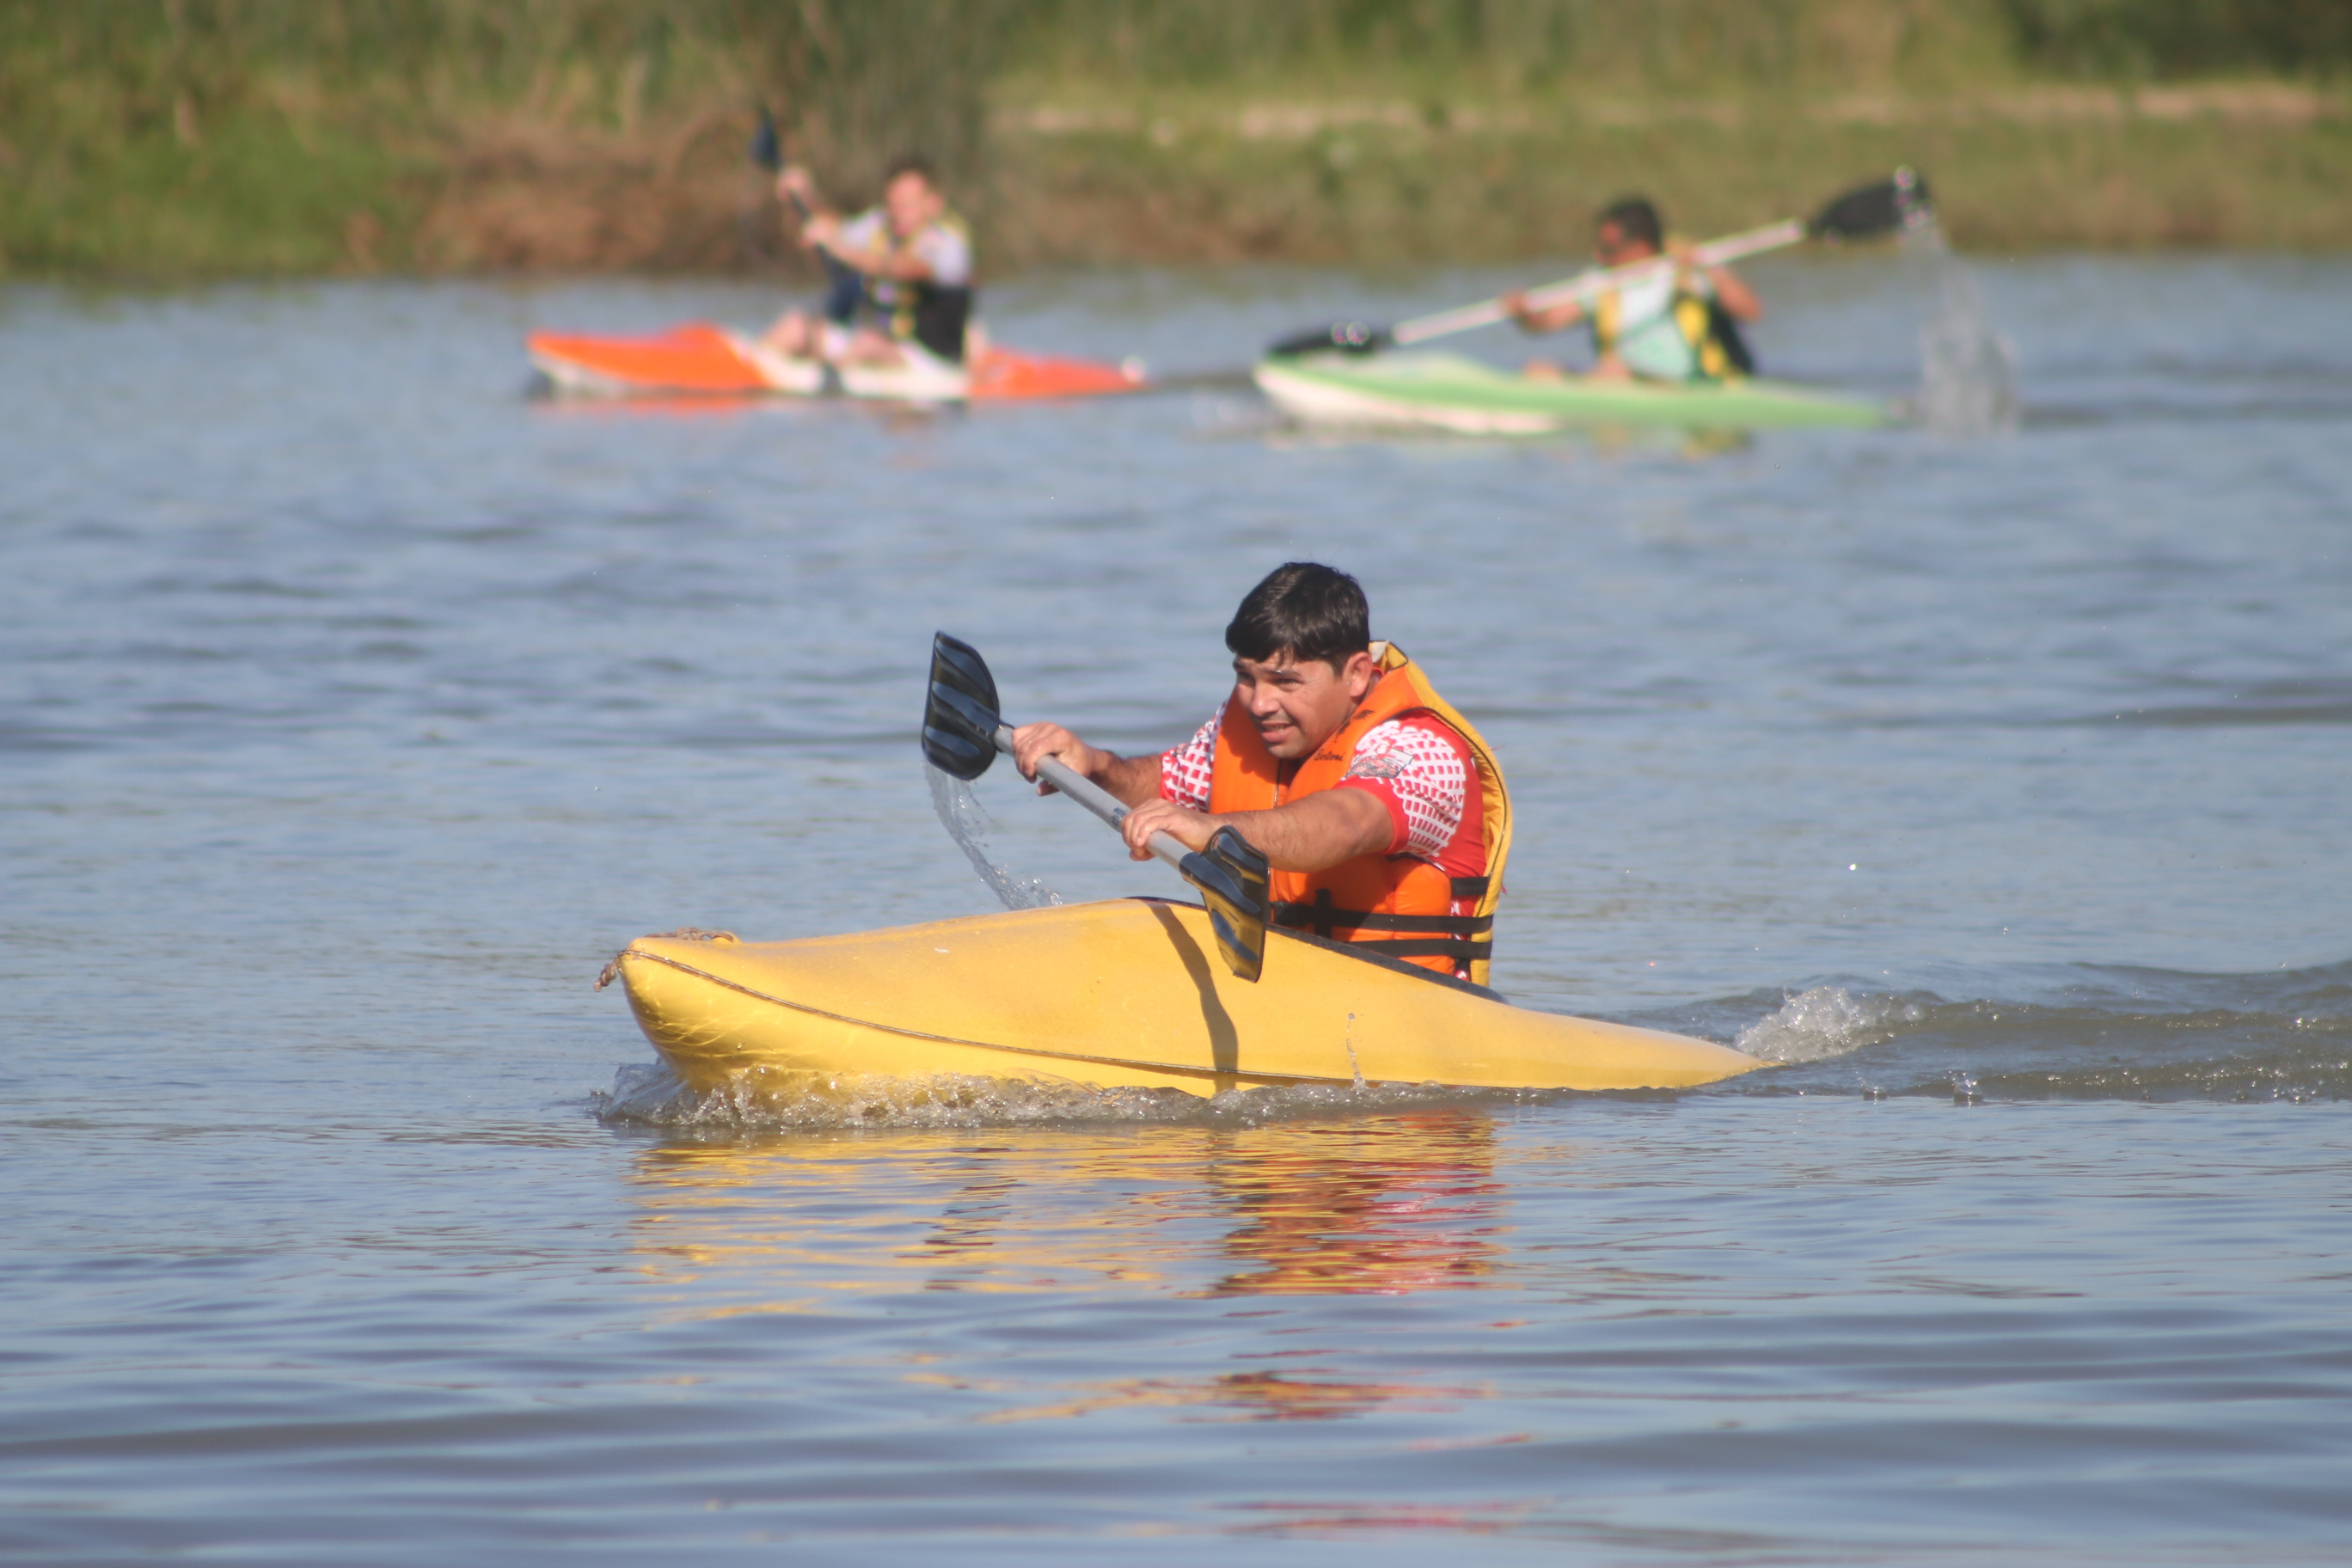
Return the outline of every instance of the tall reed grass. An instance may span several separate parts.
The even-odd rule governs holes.
[[[2060,78],[2134,81],[2221,71],[2328,79],[2352,68],[2352,4],[2330,0],[0,0],[0,267],[56,272],[286,270],[608,257],[709,266],[740,253],[737,228],[709,215],[744,202],[740,139],[755,103],[776,109],[792,148],[836,189],[858,196],[893,153],[922,149],[980,208],[1037,172],[992,167],[989,110],[1013,99],[1118,100],[1166,90],[1328,98],[1374,90],[1438,106],[1510,97],[1568,104],[1591,95],[1803,99],[1835,90],[1935,91]],[[562,199],[571,239],[551,250],[517,228],[531,201]],[[478,238],[490,210],[520,237],[496,245]],[[633,232],[666,227],[687,237],[667,247]]]
[[[1468,75],[1516,85],[1610,82],[1654,90],[1732,86],[1775,89],[1860,79],[1938,80],[2047,72],[2110,79],[2148,79],[2229,71],[2308,75],[2352,67],[2352,8],[2339,0],[1033,0],[1016,8],[1017,57],[1034,68],[1191,82],[1334,76],[1372,68],[1451,81]]]

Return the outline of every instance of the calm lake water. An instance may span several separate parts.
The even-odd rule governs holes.
[[[639,411],[527,401],[521,333],[764,317],[777,296],[745,284],[316,285],[131,295],[0,289],[0,963],[11,1005],[0,1062],[0,1554],[42,1563],[899,1562],[2323,1563],[2352,1549],[2352,262],[2054,258],[1981,269],[1990,315],[2014,346],[2026,424],[2006,438],[1798,432],[1714,452],[1663,442],[1328,440],[1280,428],[1233,372],[1265,337],[1345,312],[1388,317],[1490,292],[1502,273],[1032,277],[991,295],[998,337],[1036,348],[1145,357],[1190,389],[1113,403],[916,416],[851,405]],[[648,1049],[597,968],[635,934],[693,924],[782,938],[983,911],[993,900],[935,820],[912,741],[929,634],[950,628],[987,651],[1009,707],[1135,750],[1181,738],[1222,692],[1223,621],[1265,569],[1304,555],[1359,573],[1376,617],[1483,726],[1510,771],[1521,824],[1495,980],[1517,1000],[1737,1039],[1788,1066],[1678,1096],[1254,1095],[1151,1116],[1037,1102],[665,1110]],[[1889,258],[1759,265],[1773,311],[1758,348],[1780,374],[1899,395],[1916,377],[1923,279]],[[1008,773],[981,782],[997,857],[1074,899],[1175,889],[1066,803],[1031,800]]]

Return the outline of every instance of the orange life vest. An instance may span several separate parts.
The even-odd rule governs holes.
[[[1420,713],[1433,715],[1462,737],[1475,772],[1469,783],[1479,809],[1486,862],[1481,877],[1453,879],[1433,865],[1409,855],[1364,855],[1316,873],[1273,871],[1270,887],[1275,923],[1361,945],[1365,950],[1450,974],[1462,969],[1475,984],[1486,984],[1495,912],[1510,842],[1511,812],[1502,773],[1477,731],[1433,689],[1404,653],[1389,643],[1374,643],[1371,649],[1380,678],[1342,727],[1286,778],[1240,703],[1228,702],[1219,731],[1212,768],[1208,809],[1214,814],[1268,809],[1339,784],[1362,736],[1387,721]],[[1471,915],[1454,915],[1456,901],[1474,904]]]

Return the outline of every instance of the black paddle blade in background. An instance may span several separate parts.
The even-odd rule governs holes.
[[[772,174],[782,169],[782,159],[778,128],[770,110],[763,104],[759,110],[759,122],[748,151],[751,162],[759,167]]]
[[[1846,192],[1824,205],[1806,225],[1810,236],[1832,241],[1867,238],[1896,232],[1925,220],[1932,210],[1926,178],[1906,166],[1888,179]]]
[[[1269,866],[1265,857],[1230,827],[1220,828],[1204,850],[1185,855],[1180,868],[1186,879],[1202,893],[1223,961],[1238,978],[1255,983],[1262,974],[1269,906]]]
[[[1287,337],[1268,346],[1269,356],[1292,356],[1312,353],[1335,351],[1353,354],[1370,353],[1393,345],[1389,330],[1359,321],[1345,321]]]
[[[996,756],[995,732],[1002,723],[993,679],[980,653],[969,645],[942,632],[935,636],[927,703],[920,740],[924,755],[930,763],[961,781],[971,782],[985,773]]]

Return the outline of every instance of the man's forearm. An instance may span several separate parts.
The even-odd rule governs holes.
[[[1549,310],[1531,313],[1522,323],[1529,331],[1540,334],[1553,333],[1573,325],[1584,318],[1584,309],[1579,301],[1571,300]]]
[[[1129,806],[1139,806],[1159,797],[1160,760],[1157,752],[1129,759],[1091,745],[1062,726],[1045,721],[1020,726],[1013,733],[1013,755],[1024,776],[1040,780],[1042,788],[1050,788],[1050,782],[1042,779],[1040,770],[1045,758],[1055,758]]]
[[[1387,807],[1367,792],[1350,788],[1318,792],[1298,801],[1265,810],[1228,814],[1224,818],[1277,869],[1303,872],[1324,870],[1362,855],[1387,852],[1392,840],[1394,827]]]
[[[929,262],[919,257],[895,253],[887,246],[877,245],[858,251],[828,245],[824,247],[843,263],[869,277],[904,282],[929,282],[934,275]]]
[[[861,248],[845,246],[836,238],[818,241],[819,247],[845,265],[870,278],[892,278],[897,276],[892,270],[893,258],[891,250],[886,246],[876,245]]]
[[[1265,856],[1274,869],[1306,873],[1326,869],[1363,854],[1388,853],[1392,844],[1393,824],[1388,806],[1364,790],[1335,787],[1271,809],[1215,815],[1199,812],[1166,799],[1128,801],[1137,808],[1125,821],[1121,830],[1136,859],[1146,858],[1150,834],[1165,830],[1191,849],[1204,849],[1219,827],[1230,827]]]
[[[1139,805],[1160,796],[1161,773],[1160,754],[1155,752],[1129,758],[1104,752],[1108,763],[1093,775],[1093,781],[1129,806]]]
[[[1718,300],[1727,312],[1740,321],[1753,321],[1761,319],[1763,310],[1760,300],[1744,280],[1727,268],[1716,267],[1706,270]]]

